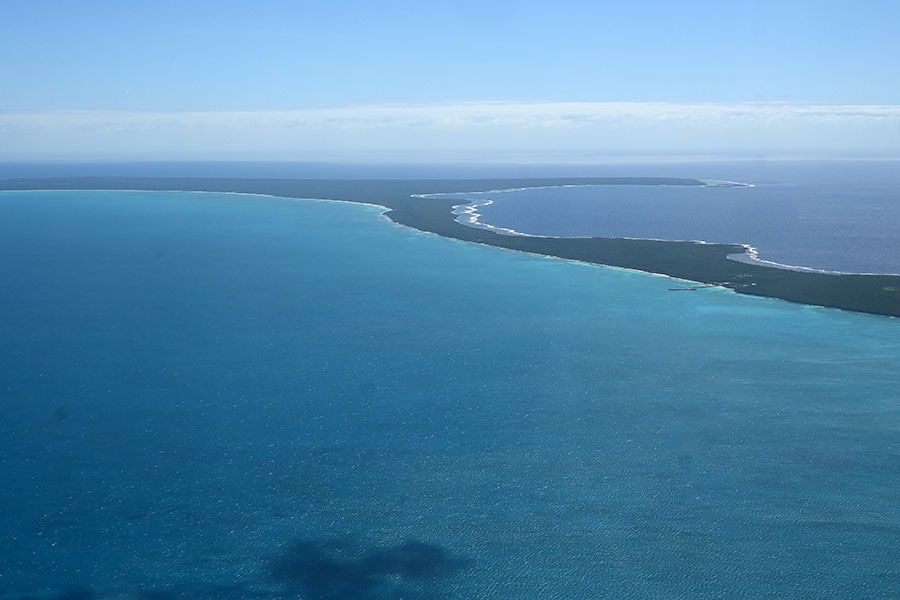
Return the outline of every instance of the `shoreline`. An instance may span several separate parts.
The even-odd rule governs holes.
[[[502,248],[599,265],[630,269],[728,289],[738,293],[779,299],[797,303],[900,318],[900,275],[849,274],[787,269],[735,260],[728,255],[747,253],[746,245],[618,238],[568,238],[508,235],[459,223],[453,207],[460,206],[460,199],[433,197],[439,194],[466,194],[458,190],[469,188],[481,190],[572,185],[669,185],[706,186],[702,180],[671,178],[563,178],[402,180],[319,180],[101,177],[77,177],[41,179],[11,179],[0,181],[0,190],[114,190],[208,192],[263,195],[285,198],[339,201],[385,207],[385,217],[398,224],[450,238]]]
[[[801,272],[807,272],[838,275],[873,275],[900,276],[900,273],[881,273],[838,271],[798,265],[786,264],[760,258],[757,248],[749,244],[741,242],[714,242],[697,239],[672,239],[641,237],[617,237],[613,239],[670,242],[680,242],[700,244],[728,244],[740,245],[744,249],[742,253],[728,254],[727,259],[748,264]],[[549,239],[591,239],[591,236],[564,236],[529,233],[506,227],[486,223],[481,220],[482,216],[478,209],[493,204],[493,199],[482,200],[469,198],[467,202],[454,205],[452,211],[458,222],[469,227],[495,232],[504,235],[535,237]],[[742,184],[734,183],[730,187],[755,187],[751,184]],[[424,194],[416,197],[427,198],[434,195]],[[554,189],[550,187],[543,188],[526,188],[529,189]],[[577,187],[575,186],[556,186],[560,187]],[[498,190],[502,192],[511,190]]]

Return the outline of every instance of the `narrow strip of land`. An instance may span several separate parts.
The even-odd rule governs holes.
[[[305,180],[257,179],[131,178],[98,178],[25,179],[0,181],[0,189],[126,189],[201,191],[252,193],[294,198],[320,198],[382,205],[388,209],[387,216],[398,223],[451,238],[520,251],[661,274],[709,285],[725,287],[740,293],[781,299],[793,302],[896,317],[900,316],[900,275],[835,274],[787,270],[729,260],[727,256],[745,251],[741,245],[607,238],[564,238],[504,235],[488,230],[469,227],[456,222],[451,208],[461,201],[444,198],[420,198],[415,195],[526,187],[569,185],[704,185],[699,180],[663,178],[584,178],[444,180]]]

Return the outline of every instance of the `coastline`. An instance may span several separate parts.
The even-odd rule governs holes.
[[[732,259],[729,255],[746,254],[746,245],[617,238],[569,238],[511,235],[460,224],[454,207],[465,204],[458,199],[439,198],[433,195],[526,187],[552,187],[566,185],[670,185],[707,186],[702,180],[671,178],[564,178],[399,180],[324,180],[101,177],[76,177],[41,179],[11,179],[0,181],[0,190],[113,190],[188,191],[268,195],[285,198],[330,200],[381,206],[386,209],[385,216],[395,223],[450,238],[502,248],[595,264],[636,270],[729,289],[738,293],[780,299],[792,302],[900,318],[900,275],[849,274],[787,269]]]

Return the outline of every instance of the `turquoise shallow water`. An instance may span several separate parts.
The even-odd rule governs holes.
[[[900,321],[742,296],[718,289],[670,293],[671,279],[502,251],[422,234],[389,223],[376,207],[215,194],[112,192],[5,192],[0,195],[0,390],[4,412],[0,434],[0,598],[106,599],[245,598],[373,599],[426,598],[894,598],[900,596],[896,544],[900,531]]]

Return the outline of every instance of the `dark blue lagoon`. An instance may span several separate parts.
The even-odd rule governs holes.
[[[665,277],[522,254],[421,233],[388,222],[378,207],[228,194],[139,192],[2,192],[0,196],[0,389],[4,414],[0,439],[0,599],[98,599],[701,598],[897,598],[900,592],[896,545],[900,530],[900,370],[900,320],[738,295],[720,287],[675,294]]]
[[[779,265],[849,273],[900,274],[900,165],[895,161],[787,161],[770,164],[696,163],[669,166],[666,172],[691,178],[703,172],[726,180],[709,179],[706,186],[611,185],[492,191],[453,196],[474,201],[479,223],[533,235],[663,239],[747,244],[755,249],[759,259]],[[750,185],[735,185],[727,179],[737,178]],[[655,173],[663,171],[658,165],[653,167]]]

